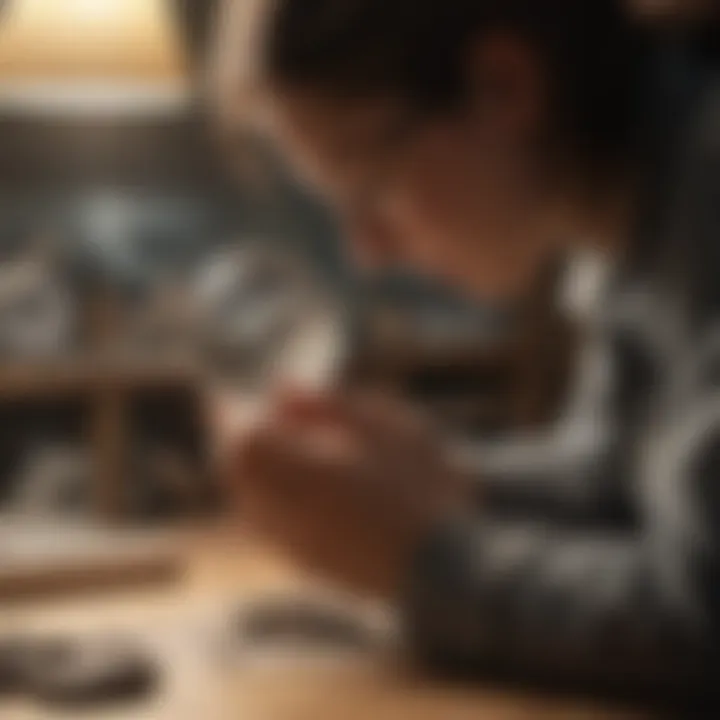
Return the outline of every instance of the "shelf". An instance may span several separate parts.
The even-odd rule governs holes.
[[[175,545],[159,534],[106,529],[40,524],[29,519],[3,515],[0,518],[0,604],[74,593],[142,587],[160,586],[177,581],[182,575],[184,565]]]
[[[0,400],[11,401],[27,399],[55,399],[72,395],[115,389],[126,391],[145,388],[168,387],[190,384],[198,379],[199,374],[190,363],[156,362],[121,362],[84,359],[63,361],[0,364]]]
[[[86,357],[73,359],[26,363],[16,362],[0,364],[0,402],[13,403],[59,401],[79,399],[87,401],[90,414],[88,429],[97,475],[95,507],[100,515],[110,520],[123,517],[125,506],[125,477],[130,439],[129,408],[134,394],[141,391],[198,389],[201,385],[201,375],[196,366],[188,362],[172,361],[164,358],[151,363],[144,359]]]

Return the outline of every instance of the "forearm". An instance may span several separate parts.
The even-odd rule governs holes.
[[[452,463],[476,485],[479,502],[487,515],[523,518],[541,518],[558,522],[610,525],[628,524],[632,518],[621,455],[600,444],[577,443],[550,434],[530,438],[483,444],[470,442],[456,443],[451,448]]]
[[[552,529],[542,524],[491,523],[480,521],[447,527],[430,542],[419,556],[406,617],[409,640],[419,656],[441,668],[479,668],[523,678],[635,691],[694,691],[705,683],[712,650],[696,606],[682,602],[664,581],[643,541],[632,535],[580,533]]]

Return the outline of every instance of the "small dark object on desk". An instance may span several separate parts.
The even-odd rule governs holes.
[[[375,643],[375,638],[369,626],[355,613],[320,602],[304,601],[287,600],[270,602],[251,607],[240,614],[239,627],[242,642],[254,647],[265,647],[270,645],[295,644],[341,650],[363,651],[371,648]]]
[[[0,682],[6,693],[22,694],[49,704],[67,706],[129,702],[145,698],[153,691],[159,680],[158,670],[151,658],[139,649],[119,639],[29,639],[0,641]]]
[[[73,705],[126,702],[143,699],[152,693],[158,683],[159,677],[158,669],[149,657],[133,646],[112,639],[108,640],[94,640],[86,643],[68,644],[61,652],[59,646],[53,648],[45,659],[39,657],[30,678],[31,692],[35,698],[52,704]]]
[[[24,689],[24,684],[19,659],[25,646],[22,640],[14,638],[4,638],[0,640],[0,695],[14,695],[22,693]]]

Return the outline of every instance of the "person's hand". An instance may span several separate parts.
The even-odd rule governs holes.
[[[439,440],[415,412],[382,396],[338,397],[297,395],[280,399],[259,427],[241,430],[230,447],[227,469],[229,483],[246,524],[309,570],[359,591],[389,596],[399,592],[417,546],[434,525],[463,505],[465,496],[463,481],[446,465]]]

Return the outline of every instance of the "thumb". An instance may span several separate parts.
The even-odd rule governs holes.
[[[267,403],[257,399],[233,397],[229,398],[222,397],[211,400],[208,413],[211,438],[211,445],[214,457],[221,460],[227,457],[239,440],[248,435],[260,426],[267,416],[268,410]]]

